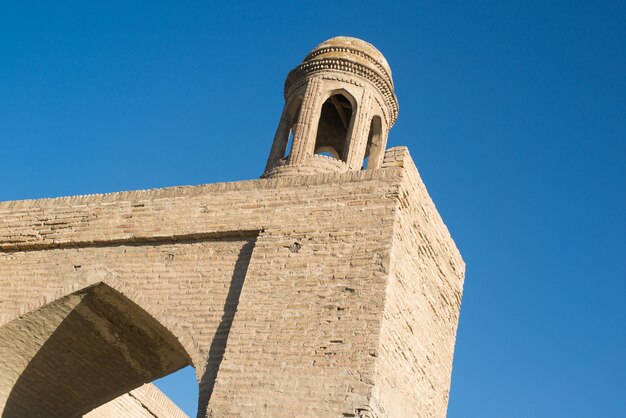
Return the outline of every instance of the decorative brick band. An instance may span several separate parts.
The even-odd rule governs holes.
[[[328,46],[322,48],[316,49],[307,55],[303,61],[303,62],[307,62],[320,55],[336,52],[343,53],[348,53],[359,56],[366,59],[377,67],[380,71],[388,80],[393,87],[393,83],[391,75],[388,69],[383,66],[380,62],[370,55],[356,48]]]
[[[311,74],[329,70],[340,71],[360,76],[372,82],[379,90],[384,97],[391,116],[391,123],[389,127],[393,126],[397,118],[399,109],[397,100],[393,90],[393,85],[377,72],[361,64],[356,63],[347,59],[337,58],[325,58],[320,60],[305,61],[289,73],[285,82],[284,93],[286,99],[289,95],[293,86],[297,84],[299,80]]]

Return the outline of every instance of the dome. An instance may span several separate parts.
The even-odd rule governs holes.
[[[345,36],[338,36],[330,39],[320,44],[313,49],[298,66],[289,73],[285,82],[284,95],[286,100],[295,88],[301,86],[306,78],[329,72],[345,73],[366,79],[373,84],[383,97],[389,116],[388,127],[393,126],[398,115],[398,105],[394,90],[391,70],[387,61],[379,50],[369,43],[359,39]]]
[[[374,71],[393,87],[390,65],[380,51],[371,44],[363,40],[351,37],[339,36],[330,39],[316,46],[304,59],[302,63],[330,58],[341,59],[353,62],[364,66]]]

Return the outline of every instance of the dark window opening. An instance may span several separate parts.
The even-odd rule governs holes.
[[[346,146],[354,112],[351,102],[343,94],[336,94],[327,99],[322,106],[317,133],[314,153],[339,159],[346,160]]]

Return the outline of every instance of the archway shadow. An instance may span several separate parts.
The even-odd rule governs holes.
[[[100,283],[62,298],[26,315],[2,328],[1,340],[10,343],[1,348],[17,367],[27,361],[26,367],[19,374],[6,401],[2,417],[79,417],[98,406],[143,384],[171,373],[191,363],[189,356],[180,343],[167,329],[135,303],[106,284]]]
[[[224,305],[222,317],[214,335],[209,350],[209,354],[206,369],[200,381],[200,392],[198,408],[198,417],[205,417],[209,402],[212,396],[220,366],[226,349],[229,335],[237,310],[240,297],[256,240],[254,239],[244,244],[241,249],[235,265],[232,278]]]

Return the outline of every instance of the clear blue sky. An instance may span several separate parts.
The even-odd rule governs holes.
[[[0,201],[252,179],[261,175],[281,110],[283,77],[319,42],[336,35],[356,36],[371,42],[385,54],[392,68],[400,107],[399,120],[390,134],[389,145],[407,145],[468,266],[453,372],[449,417],[626,417],[626,85],[626,1],[502,1],[294,2],[131,2],[109,1],[3,1],[0,11]],[[173,391],[193,394],[193,388]]]

